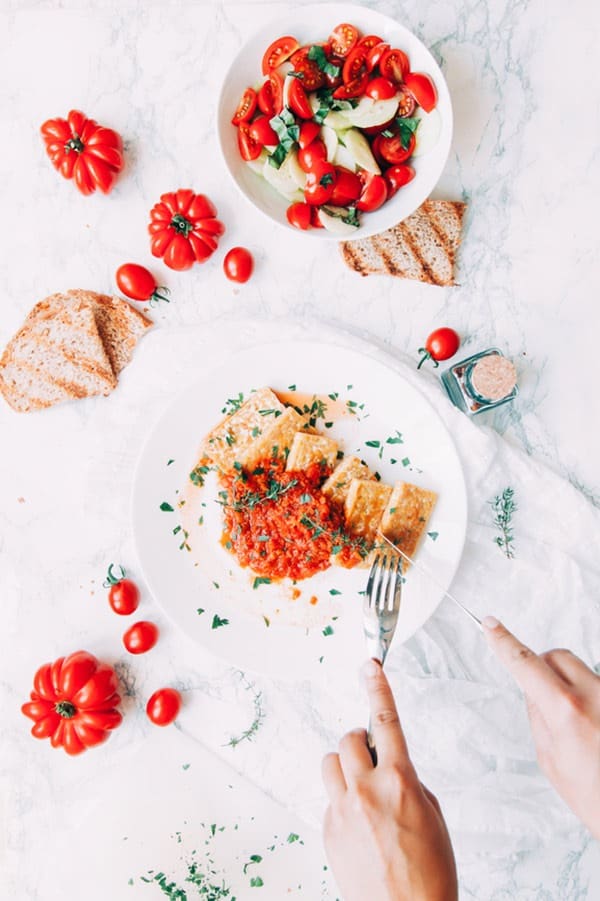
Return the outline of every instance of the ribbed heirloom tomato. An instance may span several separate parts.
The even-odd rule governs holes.
[[[68,113],[67,119],[57,118],[46,121],[41,127],[41,133],[46,146],[47,153],[54,167],[67,179],[74,179],[76,186],[82,194],[89,195],[98,188],[104,193],[108,193],[112,188],[118,174],[123,167],[122,144],[120,136],[114,131],[99,125],[94,119],[88,119],[81,111],[73,110]]]
[[[23,705],[21,711],[35,722],[30,732],[37,738],[49,738],[53,747],[63,747],[68,754],[75,755],[106,740],[110,731],[120,724],[122,716],[116,708],[120,701],[117,675],[112,667],[99,661],[96,657],[85,651],[79,651],[40,667],[34,677],[34,688],[30,696],[31,700]]]
[[[151,251],[154,256],[163,258],[166,265],[175,270],[187,270],[196,262],[205,262],[217,248],[219,238],[225,231],[224,225],[216,218],[217,212],[211,201],[204,195],[194,193],[190,188],[162,194],[159,203],[155,204],[150,213],[151,221],[148,228],[151,238]],[[243,122],[239,130],[245,127]]]

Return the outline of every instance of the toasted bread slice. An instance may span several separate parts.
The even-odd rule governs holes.
[[[292,407],[287,407],[279,417],[268,417],[272,422],[262,433],[259,437],[252,441],[244,452],[236,455],[236,462],[240,463],[245,470],[253,470],[261,459],[276,457],[288,458],[296,433],[302,430],[309,430],[308,421]]]
[[[345,264],[362,275],[385,274],[441,286],[455,286],[455,266],[457,250],[460,244],[462,224],[466,203],[428,200],[414,213],[402,222],[382,233],[365,239],[343,242],[340,247]]]
[[[412,558],[424,532],[437,498],[436,493],[405,482],[396,482],[380,524],[380,532]],[[404,568],[408,565],[406,560]]]
[[[204,441],[202,455],[207,458],[221,470],[225,471],[232,468],[234,461],[239,460],[247,448],[263,434],[286,409],[270,388],[266,387],[252,393],[236,412],[226,416],[209,432]]]
[[[84,301],[78,301],[58,312],[41,311],[41,316],[28,320],[8,344],[0,361],[0,390],[9,404],[18,412],[26,412],[50,406],[68,400],[90,396],[109,394],[116,385],[116,379],[99,333],[93,311]]]
[[[321,489],[335,504],[344,505],[353,479],[375,481],[375,475],[364,462],[354,455],[343,458],[323,485]]]
[[[297,432],[293,439],[286,466],[286,470],[302,470],[315,463],[322,464],[327,473],[334,467],[337,456],[338,446],[335,441],[323,435],[308,434],[305,430],[304,432]]]

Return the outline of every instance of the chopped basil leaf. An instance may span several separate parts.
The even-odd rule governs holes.
[[[336,589],[330,589],[329,592],[330,595],[335,596],[340,595],[343,593],[342,592]]]
[[[322,634],[326,637],[331,635],[334,634],[334,630],[332,626],[328,625],[322,630]]]
[[[271,579],[267,577],[256,577],[254,580],[253,585],[253,589],[257,589],[260,585],[265,584],[271,584]]]
[[[164,512],[174,512],[174,509],[172,505],[165,501],[160,504],[160,510]]]
[[[396,120],[403,149],[408,149],[412,135],[415,134],[421,120],[417,118],[406,118],[398,117]]]
[[[211,627],[213,630],[218,628],[229,624],[229,620],[226,618],[222,618],[215,614],[213,618]]]
[[[285,159],[287,155],[288,151],[281,142],[275,149],[271,155],[269,155],[268,160],[269,164],[275,168],[279,169],[281,165]]]
[[[340,73],[340,67],[333,64],[328,60],[323,48],[317,45],[314,45],[310,47],[307,55],[310,60],[314,61],[322,72],[334,79],[338,77]]]
[[[428,537],[429,537],[434,541],[438,539],[439,534],[437,531],[427,532]]]
[[[366,446],[374,448],[379,448],[381,444],[379,440],[370,440],[365,442]]]

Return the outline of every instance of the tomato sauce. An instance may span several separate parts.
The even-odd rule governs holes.
[[[285,471],[285,461],[280,458],[269,458],[260,461],[251,473],[236,469],[221,478],[223,489],[219,494],[223,505],[226,543],[242,567],[248,567],[260,577],[272,579],[290,578],[296,580],[305,579],[329,567],[333,555],[343,566],[351,567],[357,564],[367,551],[344,533],[342,512],[330,503],[328,497],[319,489],[331,470],[317,463],[301,471]]]

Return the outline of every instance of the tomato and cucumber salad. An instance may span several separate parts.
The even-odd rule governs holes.
[[[422,155],[436,140],[439,129],[436,86],[428,74],[412,71],[408,54],[374,34],[362,35],[352,23],[340,23],[325,40],[305,45],[290,34],[273,41],[265,50],[262,60],[262,81],[245,89],[231,120],[237,131],[239,153],[243,160],[288,200],[287,221],[301,231],[320,226],[341,234],[351,234],[361,223],[361,215],[378,209],[414,178],[413,157]]]

